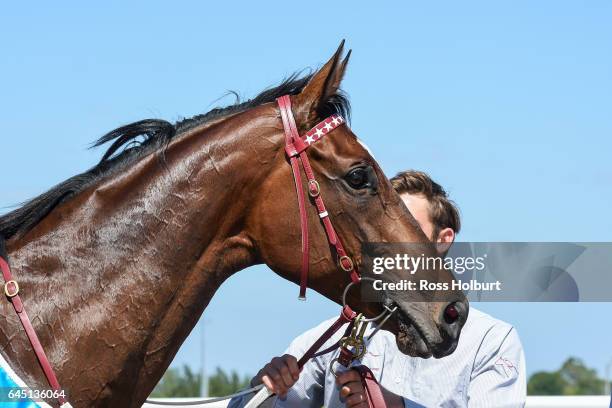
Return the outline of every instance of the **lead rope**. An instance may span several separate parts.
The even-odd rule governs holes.
[[[201,405],[218,402],[234,398],[241,397],[260,390],[265,386],[261,383],[260,385],[229,395],[221,397],[216,397],[197,400],[190,401],[186,402],[172,402],[158,401],[146,399],[146,403],[153,405],[166,406],[188,406]]]
[[[397,309],[397,307],[391,309],[384,305],[385,310],[377,317],[370,319],[366,319],[361,314],[357,316],[345,304],[342,315],[347,308],[352,312],[352,317],[343,337],[340,340],[330,347],[317,353],[313,353],[309,356],[312,349],[320,343],[319,347],[328,339],[330,338],[333,332],[323,341],[321,341],[334,326],[333,324],[313,345],[298,362],[299,368],[303,367],[299,363],[328,353],[340,348],[340,353],[338,358],[332,360],[330,367],[333,374],[337,375],[333,369],[333,363],[343,358],[343,364],[346,368],[355,360],[361,357],[366,351],[366,345],[369,344],[374,336]],[[371,372],[367,367],[361,365],[354,367],[360,373],[366,392],[366,397],[370,408],[387,408],[378,385]],[[266,388],[262,388],[243,408],[256,408],[273,394]],[[379,318],[384,317],[366,340],[363,337],[367,324],[381,319]],[[339,330],[339,327],[333,331]]]
[[[358,315],[349,307],[345,305],[339,317],[311,346],[298,361],[298,365],[300,368],[311,359],[331,352],[341,347],[343,342],[352,337],[361,335],[360,340],[355,340],[356,343],[360,343],[364,354],[366,350],[366,347],[371,341],[374,336],[393,314],[397,309],[397,307],[391,309],[386,306],[384,311],[379,315],[372,319],[366,319],[362,315]],[[146,402],[151,405],[168,406],[190,406],[203,405],[222,401],[247,395],[254,392],[257,392],[247,403],[243,408],[256,408],[267,399],[273,395],[263,384],[252,387],[227,396],[202,399],[185,402],[169,402],[147,399]],[[329,348],[319,351],[317,350],[328,340],[346,323],[349,323],[345,332],[341,339]],[[365,326],[370,322],[374,322],[380,320],[376,327],[366,340],[363,337]],[[356,328],[357,318],[359,318],[360,327]]]
[[[272,395],[262,384],[255,387],[250,388],[231,395],[209,399],[201,399],[183,403],[155,401],[147,399],[146,402],[153,405],[170,406],[186,406],[201,405],[225,400],[246,395],[255,391],[259,392],[249,401],[245,407],[256,407],[267,398]],[[337,320],[320,336],[306,352],[302,358],[297,362],[300,369],[309,359],[313,357],[317,350],[344,324],[352,321],[355,317],[355,313],[347,306],[345,306]],[[262,398],[261,402],[255,404],[255,402]]]

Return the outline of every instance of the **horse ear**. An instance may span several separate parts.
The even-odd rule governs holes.
[[[299,123],[307,127],[314,125],[319,116],[320,108],[329,98],[336,94],[339,88],[345,72],[351,52],[350,49],[345,58],[341,60],[345,40],[343,40],[337,50],[327,63],[313,75],[308,83],[296,97],[295,107],[294,111],[297,117]]]

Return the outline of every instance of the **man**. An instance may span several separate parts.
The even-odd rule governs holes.
[[[403,355],[397,348],[394,335],[382,330],[372,339],[361,362],[370,368],[383,388],[388,407],[524,407],[526,396],[525,363],[521,344],[515,328],[480,311],[471,306],[469,316],[461,334],[458,346],[454,353],[441,359],[422,359]],[[336,354],[332,353],[315,358],[306,364],[300,374],[296,361],[335,319],[335,317],[306,332],[293,341],[284,356],[272,359],[251,381],[252,385],[263,383],[279,397],[273,402],[276,407],[367,407],[360,378],[355,370],[346,370],[335,378],[328,367]],[[442,187],[422,172],[406,171],[391,179],[393,186],[428,237],[437,244],[437,249],[442,256],[446,254],[460,228],[459,212]],[[338,342],[342,329],[320,349]],[[230,407],[241,406],[248,398],[232,400]]]

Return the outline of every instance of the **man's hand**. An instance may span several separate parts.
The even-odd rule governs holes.
[[[368,408],[368,404],[366,399],[365,390],[362,383],[360,374],[356,370],[350,369],[349,370],[339,373],[336,379],[336,382],[340,389],[340,397],[344,399],[347,408]]]
[[[298,380],[300,371],[298,367],[296,357],[286,354],[280,357],[276,357],[263,367],[251,381],[251,386],[255,386],[262,383],[272,392],[281,398],[285,397],[288,391]]]
[[[351,369],[338,374],[336,381],[337,384],[340,388],[340,395],[344,400],[347,408],[368,408],[368,403],[366,399],[365,389],[364,389],[359,372],[353,369]],[[388,408],[404,407],[403,399],[399,396],[381,387],[382,393]]]

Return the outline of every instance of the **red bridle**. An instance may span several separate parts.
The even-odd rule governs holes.
[[[306,153],[306,149],[346,121],[339,115],[332,115],[319,123],[304,135],[300,137],[291,108],[291,101],[290,96],[286,95],[277,99],[285,134],[285,150],[291,165],[296,188],[300,216],[302,247],[302,269],[300,279],[300,288],[299,299],[305,299],[309,268],[309,234],[304,189],[299,164],[300,162],[307,179],[307,186],[309,195],[313,200],[319,216],[322,222],[329,244],[335,248],[340,268],[349,274],[352,282],[360,282],[360,276],[353,261],[347,254],[333,226],[321,195],[320,186],[316,180]]]

